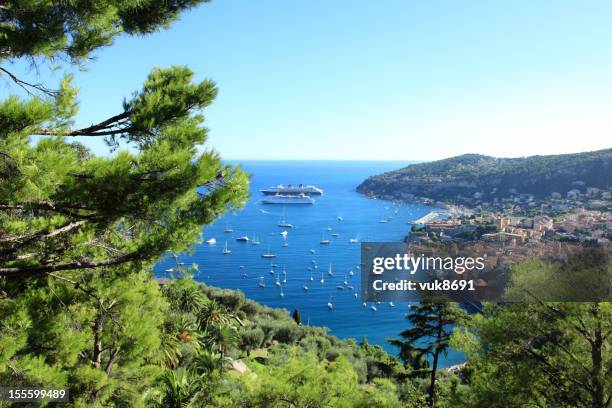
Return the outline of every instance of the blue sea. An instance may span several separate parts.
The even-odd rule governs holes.
[[[225,215],[213,224],[203,227],[204,240],[216,239],[216,245],[198,244],[190,254],[180,254],[180,262],[199,264],[199,272],[194,276],[197,280],[216,287],[242,290],[247,297],[267,306],[299,310],[304,324],[329,327],[329,333],[341,338],[365,338],[371,343],[379,344],[392,353],[397,353],[397,349],[390,347],[385,339],[397,337],[409,324],[405,317],[408,310],[408,303],[396,303],[394,308],[387,303],[375,304],[377,311],[370,310],[371,303],[364,307],[360,295],[359,269],[360,245],[349,243],[349,239],[374,242],[402,241],[411,228],[408,222],[419,218],[435,208],[417,204],[396,204],[382,200],[369,199],[355,191],[356,186],[368,176],[403,167],[410,162],[336,161],[243,161],[239,164],[252,175],[250,189],[251,197],[244,208]],[[258,190],[279,184],[312,184],[324,190],[324,196],[315,196],[315,205],[267,205],[260,203],[263,196]],[[176,266],[175,259],[167,258],[155,265],[155,276],[169,277],[165,270]],[[462,362],[463,356],[452,351],[443,362],[446,366]],[[245,236],[252,238],[257,237],[261,245],[236,241],[236,237]],[[355,289],[336,289],[346,278]],[[275,259],[265,259],[260,256],[268,250],[277,255]],[[282,228],[277,225],[282,218],[294,228]],[[329,245],[320,245],[321,238],[332,240]],[[225,243],[231,254],[222,254]],[[277,276],[281,278],[281,287],[276,285]],[[263,279],[266,288],[261,288],[258,284]],[[333,311],[328,308],[328,302],[333,303]],[[283,269],[286,273],[286,284],[282,284],[284,278]],[[333,276],[327,274],[331,264]],[[280,233],[287,230],[286,239]],[[325,283],[320,283],[322,273]]]

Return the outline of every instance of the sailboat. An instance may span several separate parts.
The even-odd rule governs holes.
[[[275,274],[277,275],[275,284],[277,285],[275,286],[281,286],[280,275],[281,274]]]
[[[231,253],[231,250],[229,250],[227,241],[225,241],[225,245],[223,251],[222,251],[224,255],[227,255]]]
[[[354,274],[355,273],[351,270],[348,272],[349,276],[353,276]]]
[[[284,298],[285,295],[283,289],[281,285],[280,292],[280,297],[283,298]]]
[[[279,221],[278,226],[284,228],[293,228],[293,225],[287,222],[285,216],[286,212],[285,209],[283,209],[283,213]]]
[[[324,234],[323,232],[320,242],[321,245],[326,245],[330,244],[330,240],[325,238]]]
[[[275,258],[276,256],[276,254],[270,252],[270,247],[268,247],[268,251],[260,256],[263,258]]]
[[[270,270],[270,274],[274,275],[275,273],[274,266],[275,265],[271,263]]]
[[[227,225],[225,229],[224,228],[224,233],[232,233],[233,231],[233,227],[232,229],[231,225]]]
[[[348,285],[348,275],[345,275],[345,277],[343,283],[344,285]]]
[[[323,273],[321,273],[321,277],[320,282],[322,284],[325,282],[324,279]]]
[[[312,281],[314,281],[314,278],[311,272],[309,280]]]
[[[260,242],[258,237],[256,236],[254,236],[251,241],[252,244],[255,245],[260,245],[261,242]]]
[[[330,276],[333,276],[332,265],[330,262],[327,274]]]
[[[265,288],[265,283],[264,278],[262,275],[259,279],[258,286],[262,288]]]
[[[282,283],[285,284],[287,283],[287,276],[285,268],[283,266],[283,279]]]

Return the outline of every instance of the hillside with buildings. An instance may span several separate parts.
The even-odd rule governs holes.
[[[570,154],[522,157],[518,158],[499,158],[474,154],[468,154],[437,161],[410,165],[401,169],[369,177],[357,187],[357,191],[372,197],[396,200],[430,200],[472,206],[512,199],[525,201],[552,198],[573,198],[583,195],[596,196],[612,187],[612,148],[598,151]]]

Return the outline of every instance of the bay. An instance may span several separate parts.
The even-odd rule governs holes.
[[[364,307],[359,295],[359,269],[360,245],[349,240],[380,242],[402,241],[409,232],[409,222],[419,218],[435,208],[417,204],[395,204],[387,201],[370,199],[356,192],[355,187],[368,176],[403,167],[410,162],[381,161],[239,161],[240,165],[252,175],[250,190],[251,197],[244,208],[225,215],[212,224],[203,227],[204,241],[215,237],[217,245],[197,244],[190,253],[180,254],[179,259],[187,265],[197,263],[200,271],[194,276],[197,280],[216,287],[241,290],[247,297],[267,306],[299,310],[304,324],[328,327],[331,334],[341,338],[366,338],[368,342],[381,345],[390,353],[397,353],[397,349],[390,347],[385,339],[396,337],[409,326],[405,316],[408,311],[408,303],[396,303],[394,307],[387,303],[374,304],[377,310],[373,311],[370,303]],[[316,201],[314,205],[267,205],[260,203],[263,196],[258,190],[279,184],[312,184],[324,190],[323,196],[313,196]],[[176,266],[176,261],[169,257],[155,264],[155,276],[170,277],[166,270]],[[452,352],[443,361],[444,367],[463,361],[462,353]],[[261,254],[269,250],[277,255],[275,259],[262,259]],[[282,218],[294,228],[282,228],[277,225]],[[248,236],[251,241],[247,243],[235,240],[242,236]],[[331,240],[329,246],[318,243],[322,238]],[[284,296],[276,283],[279,275]],[[225,243],[231,254],[222,254]],[[253,245],[252,239],[257,238],[261,245]],[[260,280],[265,281],[265,289],[258,285]],[[333,311],[328,308],[328,302],[333,303]],[[285,270],[287,283],[282,285]],[[287,231],[286,239],[281,235],[281,231]],[[331,264],[333,276],[327,274]],[[279,274],[271,275],[271,268]],[[322,274],[325,282],[320,284]],[[342,284],[346,278],[349,285]],[[342,291],[336,286],[345,286]],[[229,228],[234,232],[223,232]]]

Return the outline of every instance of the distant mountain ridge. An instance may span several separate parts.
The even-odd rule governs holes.
[[[454,201],[460,203],[470,203],[476,198],[484,201],[507,197],[516,193],[530,194],[537,198],[545,198],[555,192],[565,195],[570,190],[577,189],[584,193],[587,187],[612,188],[612,148],[597,151],[557,155],[533,156],[518,158],[499,158],[475,154],[467,154],[437,161],[410,165],[400,169],[369,177],[357,187],[357,191],[370,196],[400,199],[406,199],[413,196],[441,201]]]

